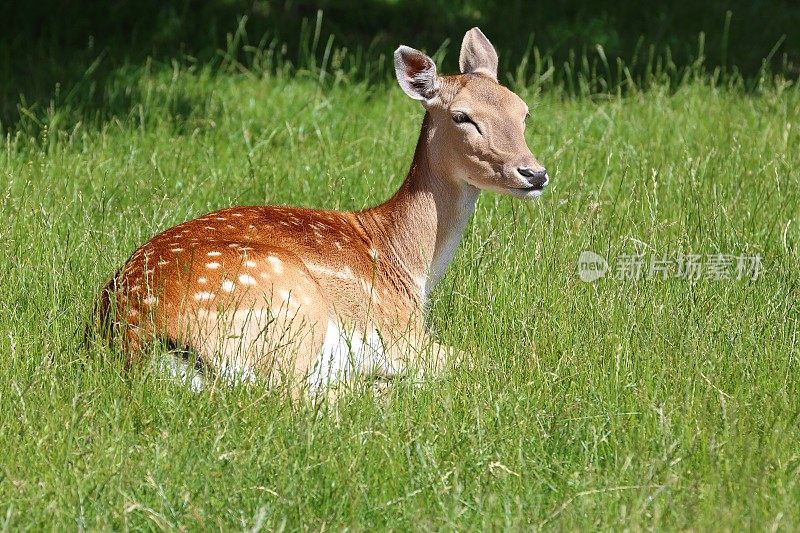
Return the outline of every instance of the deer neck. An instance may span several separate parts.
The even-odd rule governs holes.
[[[378,236],[377,242],[383,250],[411,280],[414,289],[423,305],[431,290],[442,277],[453,259],[467,224],[475,209],[479,193],[478,189],[452,175],[449,170],[450,164],[437,148],[439,135],[429,113],[426,113],[410,170],[403,184],[393,197],[381,205],[360,213],[362,222],[372,234]]]

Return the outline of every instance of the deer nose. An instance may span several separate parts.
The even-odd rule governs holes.
[[[526,167],[521,167],[516,169],[520,175],[526,178],[531,187],[544,187],[548,183],[549,179],[548,172],[544,169],[536,170]]]

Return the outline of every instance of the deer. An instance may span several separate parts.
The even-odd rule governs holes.
[[[358,211],[335,211],[271,205],[233,207],[219,210],[165,230],[138,248],[101,290],[96,302],[107,339],[117,339],[128,368],[147,360],[147,346],[162,341],[179,349],[162,369],[183,377],[197,366],[191,383],[200,388],[212,378],[233,381],[263,380],[271,386],[287,384],[295,397],[313,397],[361,377],[390,380],[404,374],[441,372],[458,351],[436,342],[425,327],[428,298],[452,261],[483,189],[522,199],[538,198],[551,178],[527,146],[524,133],[530,109],[519,96],[499,83],[497,51],[479,28],[465,33],[459,55],[460,74],[439,76],[433,58],[404,44],[393,53],[397,82],[406,95],[420,103],[425,111],[413,159],[404,182],[393,196],[377,206]]]

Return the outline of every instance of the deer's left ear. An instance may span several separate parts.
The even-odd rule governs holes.
[[[488,39],[479,28],[474,27],[465,34],[460,51],[459,62],[460,69],[463,74],[473,73],[486,75],[497,82],[498,62],[498,56],[494,47]]]

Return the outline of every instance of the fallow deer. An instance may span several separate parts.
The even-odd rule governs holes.
[[[275,206],[234,207],[217,211],[166,230],[140,247],[100,292],[99,309],[111,335],[119,338],[129,365],[143,359],[149,341],[164,341],[194,355],[206,374],[235,379],[263,379],[266,383],[292,383],[291,391],[315,395],[360,374],[386,378],[411,369],[440,369],[450,350],[433,342],[425,331],[424,314],[427,299],[452,260],[482,189],[527,199],[539,196],[550,178],[526,145],[524,133],[528,107],[517,95],[497,82],[497,52],[478,27],[465,34],[459,56],[460,75],[438,76],[434,61],[422,52],[402,45],[393,54],[399,87],[426,109],[413,161],[404,183],[392,198],[378,206],[358,212],[342,212]],[[184,372],[185,356],[169,363],[171,372]]]

